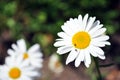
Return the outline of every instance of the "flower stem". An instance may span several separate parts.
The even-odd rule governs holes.
[[[100,65],[98,66],[100,67],[108,67],[114,65],[116,63],[108,63],[110,64]]]
[[[98,80],[102,80],[102,76],[100,70],[99,71],[99,66],[98,59],[95,57],[93,57],[95,63],[96,69],[98,73]]]

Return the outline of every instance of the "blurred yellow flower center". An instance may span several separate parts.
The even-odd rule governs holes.
[[[21,70],[19,68],[15,67],[11,69],[10,69],[9,73],[9,77],[13,79],[16,79],[20,77],[21,75]]]
[[[61,66],[61,64],[58,60],[55,64],[56,69],[57,68]]]
[[[75,48],[82,49],[84,49],[88,47],[90,43],[91,39],[90,35],[86,32],[82,31],[80,32],[79,32],[75,34],[74,35],[72,38],[72,44],[73,44]]]
[[[23,55],[23,59],[27,59],[29,57],[28,53],[24,53]]]

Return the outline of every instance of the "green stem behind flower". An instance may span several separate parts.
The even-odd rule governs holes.
[[[99,67],[109,67],[113,65],[115,65],[115,63],[108,63],[110,64],[99,65]]]
[[[99,71],[99,66],[98,59],[95,57],[93,57],[95,63],[96,69],[98,73],[98,80],[102,80],[102,76],[100,70]]]

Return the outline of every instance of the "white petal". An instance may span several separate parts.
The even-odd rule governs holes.
[[[25,72],[24,74],[30,77],[38,77],[39,75],[39,73],[34,71],[27,71],[29,72]]]
[[[99,58],[103,60],[105,59],[105,56],[103,55],[98,55]]]
[[[111,45],[111,43],[107,41],[103,42],[105,45]]]
[[[63,41],[65,39],[60,38],[58,39],[55,40],[57,41]]]
[[[97,47],[104,47],[106,45],[100,42],[93,41],[92,40],[91,45],[93,45]]]
[[[31,65],[36,68],[42,68],[42,63],[43,62],[39,61],[33,60],[35,61],[31,61]]]
[[[94,22],[89,30],[90,32],[94,31],[95,31],[101,28],[99,25],[100,25],[100,21],[98,20]],[[99,26],[99,27],[98,28],[98,26]],[[91,30],[92,30],[93,31],[91,31]]]
[[[32,58],[40,58],[44,55],[40,52],[35,52],[37,53],[29,53],[29,56]]]
[[[5,60],[5,64],[9,66],[12,66],[14,62],[11,57],[6,57]]]
[[[70,38],[69,35],[68,35],[64,32],[59,32],[57,35],[60,37],[64,39],[69,39]]]
[[[100,21],[98,20],[94,22],[92,26],[92,28],[96,27],[96,26],[100,25]]]
[[[77,56],[78,56],[78,52],[77,51],[76,52],[74,48],[69,54],[67,58],[66,63],[67,64],[73,61],[73,59],[74,61]]]
[[[90,53],[87,51],[85,51],[85,57],[84,62],[87,68],[88,68],[91,62],[91,60]]]
[[[70,19],[70,20],[65,23],[67,23],[66,26],[70,26],[69,27],[72,32],[70,33],[74,32],[74,31],[76,27],[75,24],[76,26],[75,21],[75,20],[71,18]],[[74,26],[74,27],[73,28],[73,26]]]
[[[82,23],[82,16],[80,14],[78,17],[79,23]]]
[[[89,65],[86,61],[85,64],[85,65],[88,69],[90,65],[90,63]]]
[[[16,51],[18,50],[18,46],[16,44],[12,44],[12,48]]]
[[[101,28],[103,27],[102,23],[101,25],[98,25],[92,28],[89,32],[91,35],[95,33],[95,31],[96,31]]]
[[[88,14],[86,14],[83,19],[82,25],[83,29],[84,30],[85,30],[87,23],[88,18]]]
[[[104,52],[101,48],[97,47],[94,46],[93,49],[100,55],[104,55]]]
[[[28,67],[24,67],[22,70],[23,72],[34,71],[35,69],[35,68],[31,66],[26,66]]]
[[[94,50],[92,46],[90,46],[88,50],[92,56],[97,57],[98,55]]]
[[[29,47],[28,53],[32,53],[33,51],[33,53],[37,51],[39,51],[40,47],[40,45],[38,44],[33,45],[30,49]]]
[[[102,28],[100,29],[94,32],[96,33],[90,35],[93,37],[91,38],[96,37],[103,34],[106,30],[106,28]]]
[[[104,53],[102,49],[98,47],[95,47],[91,45],[91,49],[89,49],[90,52],[92,56],[97,57],[99,57],[101,59],[105,59]],[[102,53],[102,54],[101,55],[101,53]]]
[[[84,51],[81,50],[78,55],[78,56],[75,61],[75,65],[77,68],[80,64],[82,60],[83,62],[84,58]]]
[[[29,65],[29,59],[25,59],[27,60],[24,60],[20,66],[22,68],[23,68]]]
[[[82,20],[82,16],[80,14],[78,17],[78,23],[79,27],[77,29],[82,31],[83,30],[84,30],[83,26],[81,25],[83,25]]]
[[[26,44],[24,39],[21,39],[17,41],[17,44],[20,50],[22,50],[24,53],[26,50]]]
[[[34,79],[30,77],[25,75],[22,75],[20,79],[21,80],[32,80]]]
[[[15,56],[16,54],[12,49],[8,49],[7,52],[10,56]]]
[[[22,54],[18,56],[14,59],[17,61],[14,62],[18,62],[15,64],[20,65],[21,65],[21,64],[23,60],[23,55]]]
[[[3,75],[3,73],[0,77],[0,80],[9,80],[9,77],[8,76],[4,76],[7,74]]]
[[[58,41],[54,43],[54,46],[57,47],[68,45],[71,45],[71,42],[69,41],[64,41],[66,40],[62,41]]]
[[[43,59],[41,58],[37,58],[32,61],[35,61],[37,63],[42,63],[43,61]]]
[[[109,39],[109,36],[103,35],[104,36],[100,36],[92,39],[94,41],[105,41]]]
[[[72,46],[64,46],[59,48],[58,47],[57,53],[62,54],[64,54],[72,50]]]
[[[110,42],[106,41],[99,42],[97,41],[91,41],[91,45],[93,45],[97,47],[104,47],[106,45],[110,45]]]
[[[79,22],[79,21],[76,17],[71,24],[68,25],[70,26],[72,27],[70,27],[73,33],[79,32],[81,28],[81,22]],[[73,28],[73,26],[74,26],[74,27]]]
[[[86,31],[89,31],[90,30],[92,26],[94,21],[95,21],[96,17],[92,17],[94,18],[90,17],[88,21],[87,28],[86,26]]]
[[[62,30],[68,35],[74,34],[73,33],[69,26],[68,25],[67,21],[66,23],[63,23],[65,24],[61,26]]]

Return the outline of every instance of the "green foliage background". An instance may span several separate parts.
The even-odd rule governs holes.
[[[63,25],[65,21],[69,20],[69,18],[73,18],[78,17],[79,14],[84,15],[87,13],[91,16],[96,16],[107,29],[107,34],[112,35],[120,29],[119,20],[120,15],[119,12],[119,0],[113,1],[115,0],[0,0],[0,31],[1,39],[8,41],[10,40],[15,41],[21,38],[25,38],[24,39],[31,44],[27,44],[29,45],[33,45],[32,44],[37,42],[40,43],[44,53],[47,55],[52,54],[56,50],[53,46],[54,39],[57,38],[57,32],[61,31],[61,25]]]
[[[57,32],[61,31],[61,25],[62,25],[70,18],[76,18],[80,14],[84,16],[87,12],[89,15],[90,16],[96,16],[96,19],[100,20],[103,25],[107,28],[107,32],[106,33],[111,36],[117,33],[119,33],[120,29],[120,1],[118,0],[0,0],[0,56],[0,63],[6,55],[2,54],[5,53],[7,53],[7,48],[10,48],[11,44],[19,39],[24,38],[28,44],[29,47],[35,43],[39,43],[44,54],[44,56],[48,56],[53,53],[56,52],[56,48],[53,47],[53,44],[55,40],[57,37]],[[88,74],[92,74],[93,68],[94,67],[92,67],[88,69]],[[118,49],[117,47],[116,53],[119,53],[120,51],[119,47]],[[120,57],[116,57],[117,61],[120,62]],[[90,75],[92,76],[92,80],[94,80],[95,76],[96,75]],[[105,49],[106,52],[110,52],[111,51],[106,51],[110,49]],[[112,44],[112,40],[110,38],[110,40]]]

